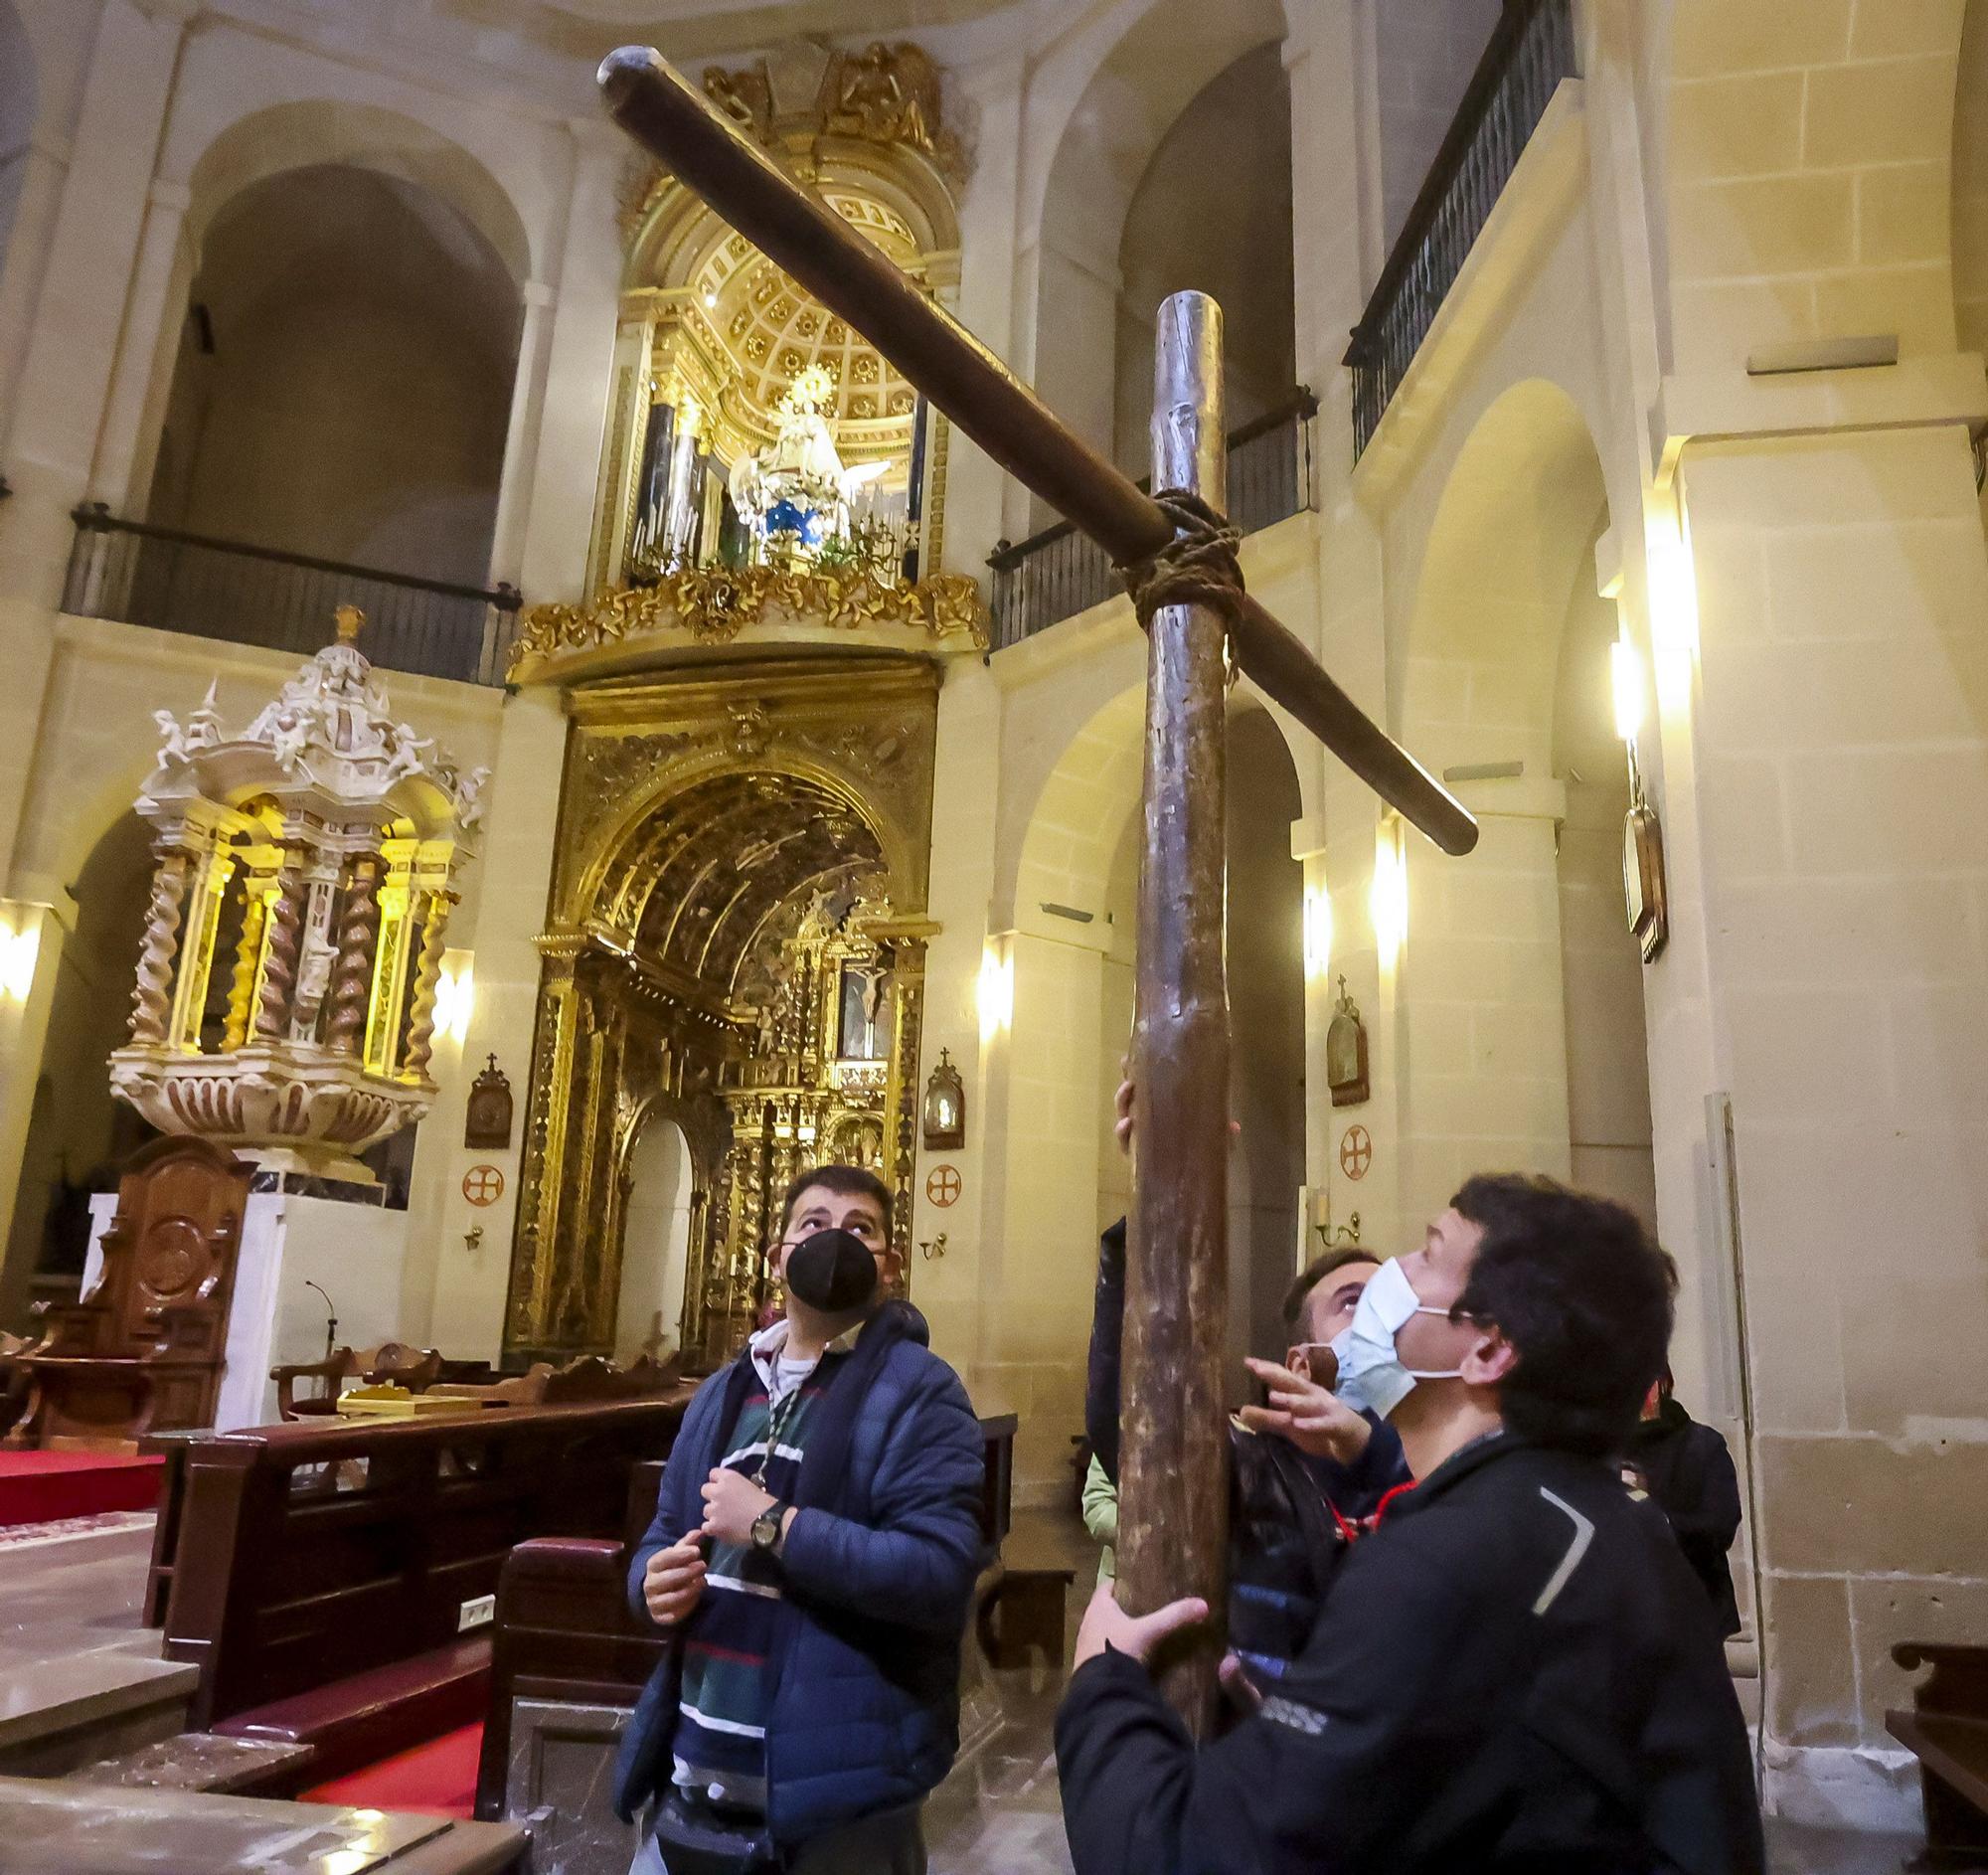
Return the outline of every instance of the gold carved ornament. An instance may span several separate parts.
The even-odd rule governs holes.
[[[732,72],[716,65],[705,70],[702,86],[713,102],[768,149],[836,135],[882,146],[916,150],[957,190],[967,179],[969,164],[960,139],[943,123],[942,73],[928,53],[912,42],[874,43],[860,53],[832,52],[801,40],[781,47],[775,55],[787,74],[804,69],[815,85],[806,105],[783,114],[777,110],[768,59]],[[631,241],[671,178],[660,164],[640,159],[622,176],[616,209],[624,238]]]
[[[865,571],[710,566],[684,568],[663,576],[654,586],[606,590],[587,605],[549,603],[527,610],[506,673],[510,681],[530,681],[544,664],[564,653],[584,651],[653,634],[683,632],[698,644],[722,646],[777,611],[796,621],[816,620],[838,630],[897,627],[920,632],[935,643],[956,638],[981,651],[990,645],[988,614],[976,582],[963,575],[937,575],[911,585],[882,584]]]

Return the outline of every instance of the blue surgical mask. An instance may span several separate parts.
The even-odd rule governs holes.
[[[1448,1318],[1450,1310],[1422,1305],[1399,1259],[1385,1261],[1363,1290],[1351,1322],[1331,1344],[1339,1360],[1338,1396],[1357,1410],[1371,1411],[1383,1418],[1390,1417],[1418,1381],[1459,1378],[1461,1370],[1408,1370],[1397,1353],[1396,1336],[1415,1313]]]

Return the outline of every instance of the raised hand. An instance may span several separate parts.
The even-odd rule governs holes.
[[[1278,1435],[1310,1455],[1330,1458],[1344,1465],[1352,1465],[1365,1451],[1373,1431],[1369,1423],[1330,1391],[1276,1363],[1251,1357],[1244,1364],[1268,1389],[1268,1406],[1242,1408],[1240,1417],[1252,1432]]]

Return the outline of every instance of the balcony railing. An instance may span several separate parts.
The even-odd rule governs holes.
[[[1122,593],[1123,588],[1104,550],[1070,523],[1064,521],[1013,546],[1003,543],[991,557],[995,648],[1006,647]],[[1319,406],[1309,390],[1299,390],[1286,405],[1231,432],[1228,441],[1229,518],[1247,535],[1314,505],[1310,424]]]
[[[246,545],[118,519],[99,503],[78,508],[63,609],[74,615],[115,620],[308,656],[330,640],[334,608],[353,603],[367,614],[362,646],[370,660],[389,669],[487,684],[501,684],[521,602],[519,592],[505,585],[488,591]]]
[[[1352,369],[1356,460],[1371,439],[1561,81],[1576,76],[1572,0],[1506,0],[1503,12],[1383,270],[1343,361]]]

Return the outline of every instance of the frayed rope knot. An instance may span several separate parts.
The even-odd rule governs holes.
[[[1196,493],[1172,488],[1153,497],[1175,527],[1174,539],[1148,559],[1116,568],[1133,601],[1141,628],[1149,628],[1153,613],[1162,606],[1190,603],[1208,604],[1233,617],[1246,591],[1238,556],[1242,533]]]

